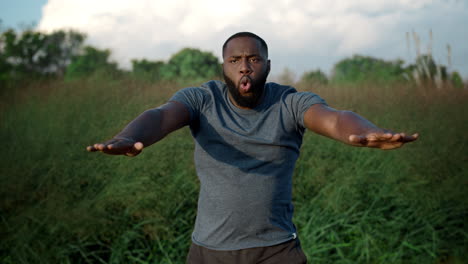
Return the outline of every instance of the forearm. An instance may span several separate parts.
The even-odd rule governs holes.
[[[338,111],[336,119],[335,129],[333,129],[334,133],[334,138],[345,143],[355,145],[350,142],[349,137],[352,135],[363,135],[373,133],[386,133],[387,130],[378,127],[368,120],[353,112],[349,111]]]
[[[188,124],[189,122],[189,112],[183,104],[176,102],[170,102],[157,108],[148,110],[144,112],[130,123],[120,132],[113,138],[125,138],[130,139],[136,142],[141,142],[146,147],[164,138],[167,134]]]
[[[147,110],[141,114],[127,125],[123,130],[114,137],[115,138],[122,139],[120,138],[130,139],[136,142],[141,142],[144,146],[148,146],[162,139],[168,132],[163,130],[160,125],[162,122],[163,114],[161,109],[153,109]]]
[[[403,144],[414,141],[418,138],[418,133],[409,136],[404,133],[395,133],[389,130],[380,128],[357,114],[350,111],[340,111],[324,105],[318,104],[309,108],[305,114],[304,119],[305,126],[309,129],[319,134],[342,142],[354,146],[368,147],[384,149],[393,149],[401,147]]]

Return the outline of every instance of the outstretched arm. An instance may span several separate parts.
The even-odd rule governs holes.
[[[110,140],[92,145],[87,147],[88,151],[93,152],[100,151],[107,154],[117,155],[136,156],[146,147],[160,140],[171,132],[180,128],[188,124],[190,118],[188,110],[182,103],[171,101],[157,108],[148,110],[144,112],[131,122],[119,133]]]
[[[384,129],[378,127],[369,121],[353,112],[349,111],[340,111],[322,104],[316,104],[309,108],[304,115],[304,123],[307,128],[321,135],[355,146],[369,147],[383,149],[393,149],[401,147],[403,144],[414,141],[418,138],[418,134],[408,135],[404,133],[397,133]]]

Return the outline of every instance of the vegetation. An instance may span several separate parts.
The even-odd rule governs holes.
[[[366,56],[355,55],[351,58],[347,58],[340,61],[333,67],[333,82],[338,83],[361,83],[365,81],[382,82],[387,82],[402,81],[405,71],[403,66],[404,62],[400,60],[389,62],[384,60]]]
[[[71,62],[67,69],[65,77],[66,80],[77,79],[83,78],[95,73],[98,72],[110,74],[118,72],[117,64],[109,61],[110,54],[111,54],[110,50],[100,50],[91,46],[86,46],[81,54],[76,56],[72,58]]]
[[[188,129],[182,129],[146,150],[136,158],[118,157],[87,153],[84,146],[110,137],[143,110],[163,103],[180,87],[176,85],[142,82],[132,79],[103,80],[92,78],[67,81],[36,82],[10,91],[1,100],[1,117],[0,132],[2,148],[0,174],[2,184],[0,190],[0,263],[183,263],[188,248],[196,210],[198,184],[193,165],[193,143]],[[306,134],[294,177],[295,220],[304,250],[312,263],[437,263],[447,259],[461,264],[468,251],[467,237],[468,209],[466,202],[467,175],[466,144],[467,116],[466,91],[458,89],[432,90],[420,89],[416,86],[394,86],[387,90],[372,86],[329,86],[313,91],[320,94],[334,107],[357,111],[382,126],[422,134],[417,142],[395,151],[353,148],[310,133]],[[303,86],[302,90],[310,90],[311,86]]]
[[[19,81],[25,78],[30,79],[47,76],[55,75],[62,76],[71,60],[78,53],[85,38],[84,34],[73,31],[57,31],[47,34],[30,30],[26,30],[22,33],[18,33],[11,29],[1,32],[0,39],[0,85],[4,86],[11,82]]]
[[[166,64],[162,61],[151,61],[144,59],[140,60],[132,60],[132,73],[134,78],[141,80],[145,80],[147,81],[154,82],[158,81],[162,79],[162,68]]]
[[[305,72],[302,76],[300,82],[314,87],[318,87],[323,86],[328,84],[328,79],[325,73],[323,72],[319,69],[316,70],[307,72]]]
[[[113,79],[120,78],[130,75],[135,79],[150,81],[163,80],[170,82],[176,80],[182,83],[188,81],[201,81],[222,75],[219,59],[211,53],[192,48],[186,48],[173,55],[167,63],[160,61],[153,61],[145,59],[139,60],[132,60],[132,68],[131,72],[118,69],[117,64],[110,61],[111,51],[107,49],[102,50],[92,46],[84,45],[85,35],[74,31],[57,31],[50,34],[28,30],[18,33],[11,29],[0,33],[0,83],[1,87],[14,86],[20,81],[32,81],[42,79],[61,79],[64,75],[66,80],[77,79],[92,75],[102,76],[111,75]]]
[[[61,32],[63,39],[76,39],[63,51],[43,48],[50,35],[4,31],[0,43],[0,142],[2,150],[0,160],[0,263],[184,263],[194,222],[199,188],[193,162],[193,141],[187,128],[175,132],[134,158],[109,156],[85,152],[86,145],[110,138],[142,111],[162,104],[177,90],[186,85],[198,85],[206,79],[220,74],[219,62],[212,54],[194,49],[185,49],[171,57],[169,61],[133,60],[132,72],[125,72],[109,61],[110,51],[83,45],[80,33]],[[349,147],[311,133],[306,133],[294,176],[295,223],[304,249],[311,263],[466,263],[468,249],[467,158],[467,92],[458,73],[448,71],[440,89],[432,89],[432,83],[442,71],[440,64],[427,76],[426,81],[417,83],[412,75],[417,70],[420,77],[431,61],[428,57],[403,70],[400,62],[391,63],[370,57],[356,56],[337,63],[335,74],[329,79],[319,70],[305,73],[298,84],[288,80],[299,89],[319,93],[332,107],[356,111],[381,126],[403,131],[421,133],[418,141],[398,150],[390,151]],[[44,62],[48,49],[62,55]],[[411,76],[405,79],[399,73]],[[281,77],[287,79],[289,71]]]
[[[177,79],[197,81],[202,82],[208,78],[212,78],[216,76],[221,76],[221,67],[218,58],[209,52],[204,52],[197,49],[185,48],[172,56],[161,72],[162,79],[167,80],[173,80]]]

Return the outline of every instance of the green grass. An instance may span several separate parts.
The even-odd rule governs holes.
[[[0,160],[0,263],[184,263],[196,211],[198,184],[193,163],[193,143],[187,127],[174,133],[134,158],[107,156],[84,151],[87,145],[110,138],[142,111],[163,104],[180,86],[169,83],[151,84],[128,80],[91,79],[69,82],[43,82],[2,92],[0,102],[0,133],[2,150]],[[425,90],[405,85],[387,87],[365,86],[324,87],[316,91],[334,107],[356,111],[380,126],[410,133],[417,132],[421,135],[419,140],[398,150],[386,151],[350,147],[310,133],[306,134],[294,177],[295,220],[303,248],[311,263],[468,263],[468,206],[467,202],[468,180],[468,139],[467,92],[463,90]],[[311,90],[305,86],[300,90]]]

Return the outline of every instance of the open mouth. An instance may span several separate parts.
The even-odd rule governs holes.
[[[240,89],[242,93],[248,93],[250,90],[252,85],[251,83],[251,79],[247,76],[245,76],[241,78],[240,83]]]

